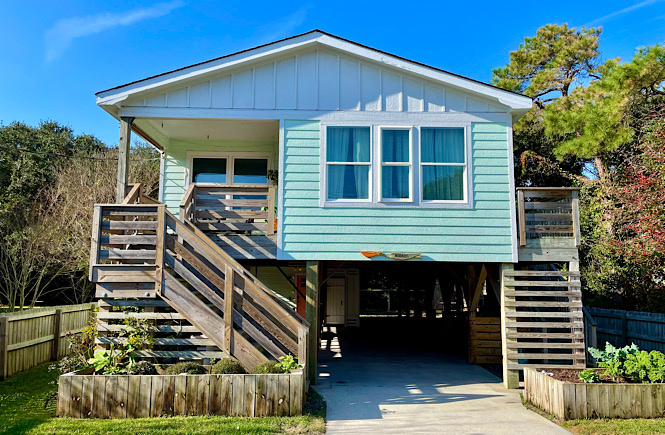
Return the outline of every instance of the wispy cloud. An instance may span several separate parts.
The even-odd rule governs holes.
[[[257,39],[261,39],[265,42],[270,42],[288,37],[293,35],[295,30],[301,26],[306,21],[308,6],[304,6],[293,13],[273,22],[268,23],[266,26],[262,26],[259,30],[259,34],[254,37]]]
[[[594,26],[603,22],[617,17],[644,7],[652,5],[660,2],[664,0],[645,0],[630,6],[616,11],[588,22],[585,26],[586,27]]]
[[[98,33],[111,28],[122,26],[128,26],[149,19],[165,16],[175,9],[179,8],[185,5],[184,0],[173,0],[169,2],[158,3],[146,8],[139,8],[121,13],[102,13],[88,16],[67,18],[59,20],[45,33],[46,51],[46,61],[50,62],[60,57],[71,45],[74,39]]]

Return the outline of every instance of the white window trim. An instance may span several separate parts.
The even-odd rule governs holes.
[[[384,125],[378,127],[379,134],[378,135],[377,142],[379,161],[378,160],[379,171],[377,183],[378,183],[378,192],[379,202],[384,203],[414,203],[413,180],[414,176],[413,167],[413,126],[382,126]],[[384,130],[403,130],[409,132],[409,144],[408,146],[409,158],[408,162],[384,162],[383,155],[382,138]],[[394,167],[401,166],[409,167],[409,173],[408,177],[409,185],[408,190],[409,194],[409,198],[384,198],[383,195],[382,183],[383,177],[383,168],[386,166]]]
[[[422,133],[422,128],[439,128],[443,129],[448,128],[463,128],[464,134],[464,163],[448,163],[422,162],[421,143],[419,140],[418,148],[419,162],[418,166],[419,178],[419,191],[420,195],[419,200],[420,204],[467,204],[469,195],[468,163],[470,154],[469,147],[468,129],[464,127],[440,126],[436,127],[424,126],[419,127],[419,132]],[[462,166],[464,168],[463,177],[463,200],[427,200],[423,199],[423,191],[424,191],[422,183],[423,166],[445,166],[458,167]],[[421,134],[418,136],[422,138]]]
[[[379,136],[379,127],[387,126],[391,124],[377,122],[373,120],[358,121],[335,119],[323,120],[320,125],[320,169],[321,177],[319,181],[320,191],[319,206],[323,208],[391,208],[420,209],[473,209],[474,205],[473,186],[473,168],[471,126],[474,119],[469,119],[449,121],[431,120],[419,118],[412,123],[412,161],[413,173],[412,177],[414,201],[408,202],[380,201],[380,193],[376,188],[380,182],[374,182],[374,173],[380,173],[380,163],[373,157],[380,154],[380,145],[373,139]],[[420,168],[420,131],[422,127],[445,128],[464,128],[465,134],[465,151],[466,171],[464,179],[464,201],[422,201],[421,177]],[[370,185],[370,200],[327,200],[327,193],[326,134],[328,126],[370,127],[372,144],[371,148]],[[405,123],[400,126],[411,124],[409,119],[405,119]]]
[[[321,150],[322,172],[322,178],[320,183],[322,204],[324,206],[335,204],[351,204],[367,206],[372,203],[374,199],[373,191],[374,181],[373,183],[374,173],[373,167],[374,155],[373,145],[374,139],[374,130],[372,125],[368,123],[346,123],[338,125],[333,124],[327,125],[321,125]],[[360,127],[365,127],[370,129],[370,157],[369,162],[327,162],[327,131],[328,127],[349,127],[353,128]],[[366,166],[369,168],[368,175],[368,198],[364,199],[349,199],[345,198],[339,199],[328,199],[328,165],[349,165]]]
[[[273,153],[247,152],[218,151],[188,151],[186,154],[185,179],[185,191],[191,183],[191,178],[194,158],[226,158],[227,182],[222,185],[250,185],[263,186],[267,183],[234,183],[233,176],[234,167],[233,162],[236,158],[255,159],[267,159],[267,164],[268,170],[273,169]],[[269,179],[267,184],[271,184]]]

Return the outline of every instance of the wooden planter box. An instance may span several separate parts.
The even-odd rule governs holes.
[[[59,377],[57,415],[61,417],[90,418],[133,418],[183,415],[272,416],[301,415],[305,396],[303,371],[289,374],[206,375],[95,375],[79,373],[70,373]]]
[[[565,382],[557,380],[534,369],[524,368],[524,399],[529,403],[563,420],[594,418],[657,418],[665,416],[665,384],[612,384],[594,383],[590,384]]]

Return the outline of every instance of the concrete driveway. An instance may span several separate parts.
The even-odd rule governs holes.
[[[334,327],[324,334],[319,363],[320,374],[315,389],[323,395],[327,403],[327,432],[332,434],[394,433],[409,434],[423,433],[488,434],[567,434],[566,430],[523,407],[518,391],[504,389],[500,379],[480,367],[468,364],[463,358],[434,349],[431,343],[441,339],[441,332],[422,330],[418,337],[396,333],[391,328],[385,327],[336,332]]]

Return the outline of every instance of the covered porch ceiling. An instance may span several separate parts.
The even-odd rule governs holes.
[[[171,142],[186,141],[277,141],[279,137],[279,121],[266,119],[193,119],[137,118],[132,124],[133,131],[148,142],[160,149],[168,147]]]

